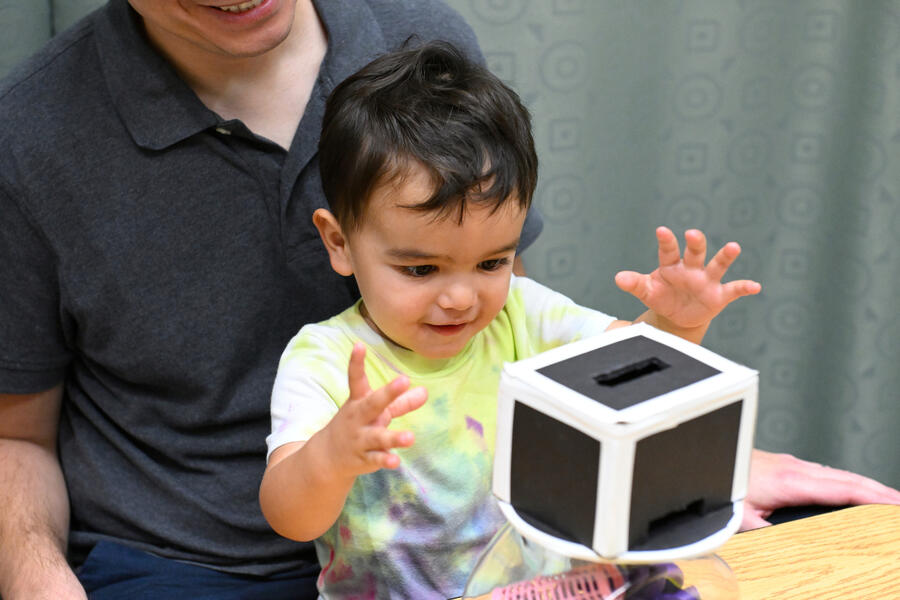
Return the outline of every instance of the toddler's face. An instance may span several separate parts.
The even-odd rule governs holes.
[[[399,181],[386,184],[375,189],[360,228],[347,236],[353,270],[363,298],[364,312],[370,325],[393,342],[428,358],[448,358],[460,352],[472,337],[490,323],[502,308],[507,297],[515,252],[526,213],[512,198],[491,215],[491,207],[470,206],[460,226],[456,213],[435,220],[435,214],[403,207],[424,202],[433,191],[424,170],[418,168]]]

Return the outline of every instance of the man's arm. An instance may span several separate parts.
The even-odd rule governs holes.
[[[69,508],[66,487],[57,455],[56,442],[63,387],[58,386],[44,392],[26,395],[0,395],[0,518],[0,596],[6,600],[29,599],[86,599],[86,594],[66,561],[65,552],[69,521]]]
[[[900,492],[862,475],[803,460],[788,454],[768,452],[756,449],[752,455],[749,485],[741,531],[769,525],[767,518],[774,510],[785,507],[809,505],[830,506],[854,505],[876,503],[900,505]]]

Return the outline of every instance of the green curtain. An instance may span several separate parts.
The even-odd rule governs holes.
[[[11,68],[40,48],[52,35],[68,27],[91,10],[104,4],[104,0],[0,0],[0,76],[7,73]]]
[[[0,0],[0,67],[0,75],[4,74],[23,59],[33,53],[52,35],[51,16],[49,3],[45,1],[11,0]]]
[[[451,0],[475,28],[492,69],[519,91],[533,112],[542,167],[537,202],[546,218],[546,231],[524,258],[531,275],[581,302],[629,319],[641,313],[641,304],[614,287],[613,274],[622,268],[652,270],[655,261],[654,228],[662,223],[677,230],[702,227],[716,248],[730,239],[741,243],[744,251],[728,277],[759,279],[764,293],[732,304],[714,323],[704,343],[713,350],[760,371],[760,406],[757,447],[794,453],[808,459],[864,473],[900,487],[900,177],[900,3],[850,0],[780,1],[702,0]]]
[[[654,227],[702,227],[715,247],[734,239],[745,249],[729,277],[759,279],[763,294],[740,300],[717,319],[705,340],[711,349],[760,371],[760,408],[756,445],[870,475],[900,487],[900,204],[900,28],[900,1],[856,0],[448,0],[475,27],[491,69],[516,89],[532,111],[542,170],[536,200],[547,220],[544,235],[524,256],[530,275],[584,303],[628,319],[642,312],[640,304],[614,287],[613,274],[623,268],[648,271],[655,266]],[[0,37],[0,71],[4,71],[100,1],[94,0],[45,2],[0,0]]]

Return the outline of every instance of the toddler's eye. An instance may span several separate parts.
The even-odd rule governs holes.
[[[406,274],[412,277],[424,277],[434,272],[435,268],[433,265],[417,265],[413,266],[408,266],[402,267],[402,271]]]
[[[492,259],[483,261],[479,264],[479,268],[486,271],[492,271],[497,270],[509,263],[509,258],[501,258],[499,259]]]

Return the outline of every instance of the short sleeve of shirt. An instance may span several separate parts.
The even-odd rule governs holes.
[[[70,356],[65,344],[60,315],[60,297],[55,257],[42,237],[6,190],[0,187],[0,298],[0,393],[33,393],[49,389],[63,380]]]
[[[307,440],[330,421],[348,395],[347,370],[352,341],[340,339],[340,330],[321,325],[307,325],[289,342],[281,358],[273,387],[271,402],[272,430],[267,439],[267,459],[276,448],[290,442]]]
[[[509,296],[504,310],[509,319],[518,346],[517,359],[521,359],[574,341],[601,334],[615,321],[614,317],[593,309],[579,305],[566,296],[547,287],[529,278],[514,276],[511,283]]]

